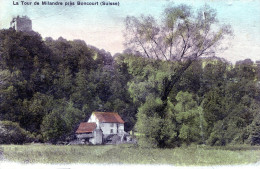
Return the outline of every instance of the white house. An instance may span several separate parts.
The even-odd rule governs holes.
[[[88,121],[89,122],[84,122],[80,123],[79,127],[76,132],[76,135],[78,139],[85,139],[85,141],[90,142],[93,144],[100,144],[110,136],[118,135],[118,136],[122,137],[124,134],[124,122],[118,113],[112,112],[93,112]]]

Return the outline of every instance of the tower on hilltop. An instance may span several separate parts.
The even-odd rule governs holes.
[[[32,21],[28,18],[30,17],[24,16],[16,16],[18,17],[14,17],[10,23],[10,27],[16,30],[17,31],[32,31]]]

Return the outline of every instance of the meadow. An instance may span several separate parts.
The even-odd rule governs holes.
[[[94,164],[98,163],[115,164],[170,164],[180,166],[196,166],[219,165],[249,164],[259,162],[260,158],[260,146],[232,146],[220,147],[198,146],[194,145],[186,147],[180,147],[172,149],[144,148],[137,147],[133,145],[102,145],[98,146],[78,145],[58,145],[32,144],[30,145],[0,145],[0,149],[2,152],[4,160],[26,163],[48,163],[52,164],[59,163],[87,163]]]

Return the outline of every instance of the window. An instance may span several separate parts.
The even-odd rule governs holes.
[[[110,131],[111,135],[113,133],[113,129],[111,129]]]
[[[115,125],[112,123],[111,122],[110,127],[113,127]]]

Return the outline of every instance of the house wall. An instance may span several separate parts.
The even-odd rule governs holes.
[[[124,132],[124,124],[116,123],[100,123],[101,130],[102,130],[104,135],[114,134],[118,134],[119,132],[119,134]]]
[[[94,132],[94,137],[89,139],[89,142],[95,145],[98,144],[102,144],[103,140],[103,138],[102,131],[100,129],[96,129]]]
[[[95,130],[95,144],[102,144],[103,142],[103,135],[101,130],[100,129],[96,129],[98,130]]]
[[[95,138],[90,138],[89,141],[90,143],[95,144]]]
[[[100,129],[100,123],[98,119],[97,119],[95,115],[92,114],[89,119],[88,122],[95,122],[97,125],[97,127],[95,128]]]
[[[124,133],[124,124],[119,124],[119,133]]]

